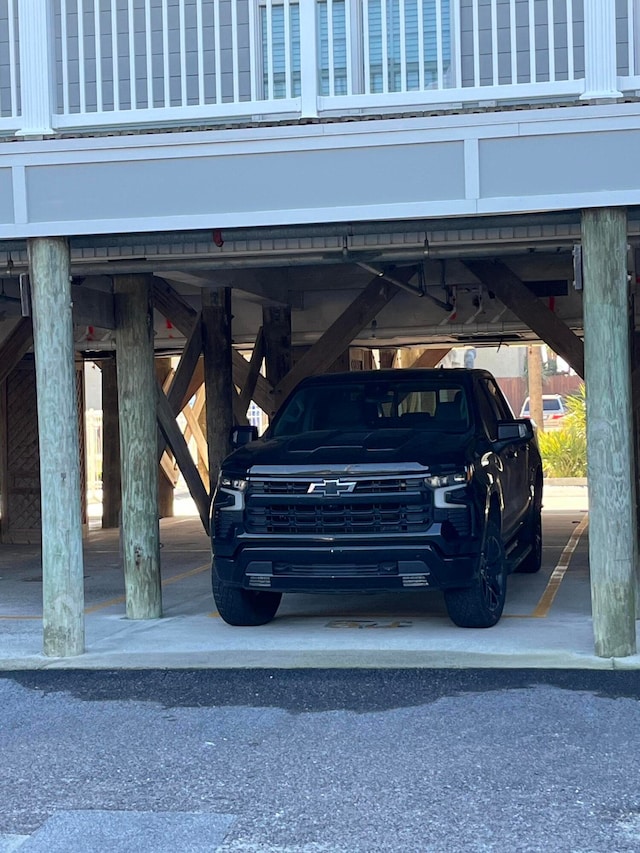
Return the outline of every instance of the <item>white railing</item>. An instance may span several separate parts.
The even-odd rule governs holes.
[[[0,132],[32,135],[110,127],[142,127],[358,114],[459,104],[519,103],[616,97],[640,87],[638,47],[640,0],[0,0]]]

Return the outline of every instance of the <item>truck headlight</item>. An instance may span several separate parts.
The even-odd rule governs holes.
[[[425,484],[433,488],[460,486],[464,485],[470,481],[471,477],[471,467],[464,467],[466,469],[446,474],[428,476],[424,478]]]
[[[221,474],[219,482],[221,487],[242,492],[246,491],[248,483],[247,479],[229,477]]]

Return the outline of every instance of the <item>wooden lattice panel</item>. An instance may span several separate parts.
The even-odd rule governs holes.
[[[26,360],[6,378],[6,455],[5,514],[2,527],[2,537],[4,542],[31,542],[40,540],[41,515],[40,510],[40,485],[35,368],[33,360]]]

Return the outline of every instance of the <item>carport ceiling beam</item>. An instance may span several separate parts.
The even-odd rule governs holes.
[[[524,282],[504,264],[499,261],[472,260],[462,262],[488,290],[494,293],[503,304],[524,322],[546,343],[571,366],[580,377],[584,377],[584,342],[570,329],[530,291]]]

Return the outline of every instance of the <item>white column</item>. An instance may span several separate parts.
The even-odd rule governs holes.
[[[615,0],[584,0],[585,62],[585,91],[581,97],[582,100],[607,100],[621,98],[622,94],[617,88],[616,29],[616,17]]]
[[[629,289],[627,271],[627,217],[625,208],[586,209],[582,214],[582,235],[584,274],[583,296],[585,367],[587,414],[587,452],[590,514],[589,549],[595,653],[602,657],[621,657],[636,654],[635,602],[637,561],[635,491],[629,328]]]
[[[32,296],[34,345],[36,374],[41,491],[43,595],[43,654],[60,657],[83,654],[84,649],[84,597],[78,413],[74,355],[69,250],[68,241],[63,238],[33,238],[28,241]]]
[[[301,117],[318,117],[318,105],[319,53],[317,47],[317,5],[315,0],[308,0],[299,4],[300,24],[300,54],[301,76]]]
[[[54,107],[54,78],[53,46],[54,32],[51,0],[18,0],[18,10],[20,34],[20,61],[21,113],[22,125],[17,135],[28,137],[39,137],[54,134],[51,124]]]

